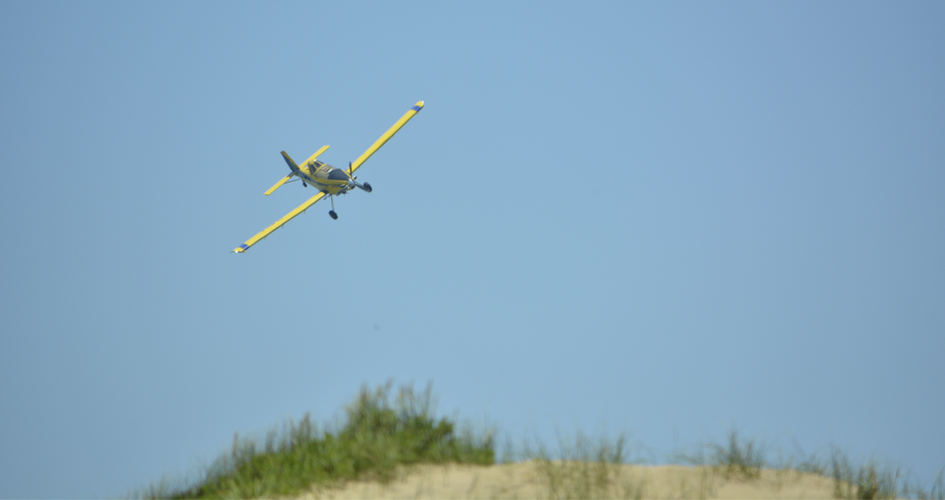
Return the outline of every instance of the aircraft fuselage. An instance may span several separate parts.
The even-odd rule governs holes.
[[[331,195],[343,194],[355,187],[353,180],[346,171],[317,160],[314,160],[308,164],[299,166],[299,177],[305,182],[312,185],[317,189]]]

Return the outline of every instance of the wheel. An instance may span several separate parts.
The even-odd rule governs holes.
[[[365,183],[363,184],[366,191],[370,193],[371,191],[372,193],[372,188],[370,184],[369,183]]]
[[[329,213],[330,217],[334,220],[337,220],[338,217],[336,213],[332,210],[333,211],[329,211]]]

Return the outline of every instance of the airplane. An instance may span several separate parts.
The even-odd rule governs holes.
[[[289,213],[230,252],[243,253],[257,243],[298,215],[302,213],[327,195],[333,204],[328,216],[337,221],[338,216],[334,210],[333,196],[346,193],[356,187],[369,193],[373,191],[369,183],[358,183],[354,172],[424,107],[424,101],[419,101],[358,158],[348,164],[348,170],[340,169],[318,160],[317,157],[329,149],[328,145],[322,147],[300,165],[296,164],[284,150],[280,153],[292,171],[263,194],[268,196],[285,183],[301,181],[304,187],[311,185],[318,190],[317,194]]]

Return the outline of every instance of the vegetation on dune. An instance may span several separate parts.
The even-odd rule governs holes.
[[[834,497],[848,499],[876,499],[913,498],[942,500],[945,496],[942,486],[943,477],[941,472],[929,491],[907,480],[898,466],[873,459],[861,464],[854,463],[838,448],[834,447],[825,461],[812,457],[806,465],[808,471],[822,474],[834,480]]]
[[[579,432],[573,440],[562,439],[559,435],[557,451],[553,453],[541,443],[533,446],[526,445],[521,457],[526,460],[533,460],[537,465],[537,473],[549,498],[559,499],[618,498],[644,498],[646,489],[646,482],[625,476],[622,466],[628,463],[630,451],[627,435],[620,434],[615,437],[603,435],[596,439]]]
[[[401,388],[391,403],[391,382],[373,390],[363,387],[354,402],[347,407],[341,424],[316,427],[307,414],[300,422],[291,421],[267,433],[264,440],[241,439],[234,435],[232,449],[213,462],[196,480],[176,485],[166,479],[131,496],[150,498],[256,498],[294,495],[317,488],[333,488],[351,480],[370,480],[388,483],[413,464],[464,464],[491,465],[495,463],[494,432],[457,431],[455,423],[448,418],[434,418],[430,387],[418,394],[409,385]],[[766,447],[755,440],[743,438],[735,428],[729,432],[726,444],[703,444],[693,453],[676,454],[671,461],[700,467],[702,477],[698,484],[682,484],[675,496],[699,498],[716,497],[717,487],[728,481],[757,481],[765,470],[774,470],[778,485],[800,479],[803,474],[815,474],[833,480],[833,497],[841,499],[927,498],[945,500],[945,468],[928,490],[905,479],[898,468],[872,460],[857,465],[836,447],[824,456],[801,454],[770,462]],[[649,485],[641,477],[627,476],[622,466],[628,462],[629,446],[625,435],[593,439],[579,432],[573,441],[560,439],[554,452],[542,444],[521,446],[516,453],[509,444],[503,461],[534,461],[537,475],[548,498],[640,498],[647,495]]]
[[[391,383],[371,391],[363,387],[354,403],[347,408],[345,422],[335,431],[329,425],[319,431],[307,415],[299,422],[288,422],[281,430],[275,429],[268,433],[263,443],[234,436],[232,450],[212,463],[199,481],[180,487],[170,486],[166,480],[150,488],[143,496],[153,498],[254,498],[295,494],[318,485],[330,486],[341,481],[365,479],[387,482],[395,477],[398,467],[420,463],[465,463],[489,465],[495,462],[495,453],[491,434],[476,435],[470,431],[457,433],[455,423],[445,418],[435,419],[432,413],[430,388],[418,395],[410,386],[401,388],[394,402],[390,402]]]
[[[727,479],[733,478],[747,480],[758,478],[766,465],[765,454],[765,447],[754,440],[745,440],[741,438],[737,429],[732,429],[728,434],[727,444],[723,445],[712,443],[701,445],[695,453],[684,453],[677,456],[678,460],[684,463],[710,467]]]
[[[825,459],[817,454],[807,455],[801,454],[800,460],[792,456],[775,463],[768,461],[765,446],[754,440],[742,438],[736,428],[729,431],[726,445],[712,444],[703,445],[696,454],[683,454],[678,457],[681,462],[708,467],[725,479],[750,480],[759,478],[764,469],[775,469],[781,478],[786,473],[792,472],[796,475],[806,473],[819,475],[832,479],[834,487],[833,496],[838,499],[857,499],[868,500],[879,499],[912,498],[944,500],[945,492],[943,488],[944,468],[930,489],[926,490],[904,478],[899,468],[873,459],[861,464],[856,464],[837,447],[833,447]]]

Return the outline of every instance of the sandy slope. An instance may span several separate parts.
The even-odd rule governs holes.
[[[402,499],[425,498],[448,499],[539,498],[729,498],[734,499],[789,498],[820,499],[833,498],[833,482],[825,477],[788,471],[765,470],[760,478],[753,480],[725,479],[722,474],[705,467],[615,465],[605,472],[591,464],[557,462],[542,466],[537,461],[489,466],[441,466],[427,465],[415,467],[387,486],[370,482],[352,482],[338,488],[313,490],[300,498],[321,498],[345,499],[366,498]],[[591,484],[607,486],[594,488]],[[608,479],[599,481],[602,474]]]

